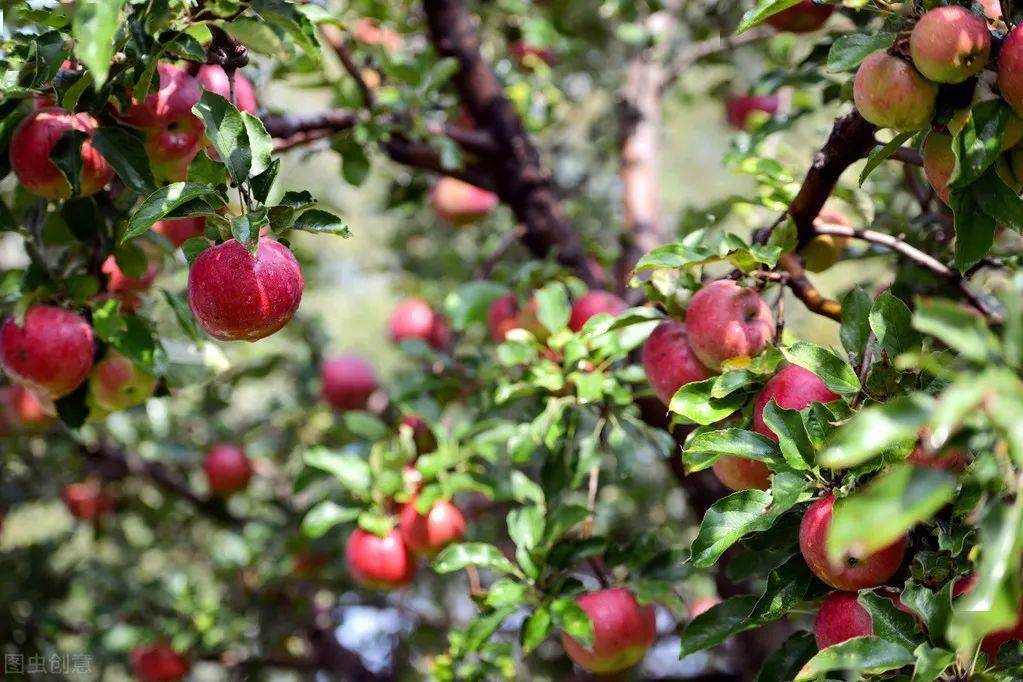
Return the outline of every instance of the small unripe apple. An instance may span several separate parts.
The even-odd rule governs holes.
[[[132,671],[140,682],[176,682],[184,678],[188,673],[190,666],[186,657],[173,650],[169,645],[162,643],[155,643],[134,648],[130,656]]]
[[[403,300],[394,311],[388,321],[390,339],[394,344],[410,339],[420,339],[436,349],[441,349],[448,345],[451,335],[449,324],[444,316],[434,311],[426,301],[416,298]]]
[[[849,244],[850,238],[832,235],[817,235],[806,244],[799,252],[806,270],[812,272],[821,272],[833,266],[838,260]],[[848,220],[840,211],[828,208],[823,208],[815,220],[815,224],[827,224],[847,227],[851,226]]]
[[[431,192],[431,204],[436,214],[443,220],[455,226],[463,226],[479,221],[491,212],[498,205],[498,198],[496,194],[453,177],[445,176],[436,181]]]
[[[835,9],[834,5],[819,3],[809,0],[803,0],[797,4],[787,9],[777,13],[767,18],[766,22],[777,30],[798,33],[806,33],[814,31],[822,27]]]
[[[107,285],[106,290],[112,293],[145,291],[150,288],[158,273],[159,265],[156,261],[148,262],[146,272],[140,277],[130,277],[123,272],[112,254],[102,263],[101,272],[107,276]]]
[[[838,590],[853,591],[879,586],[894,576],[902,564],[908,540],[904,535],[887,547],[864,557],[851,557],[837,565],[829,560],[826,549],[828,536],[835,499],[834,495],[830,494],[814,502],[807,510],[802,520],[799,535],[800,550],[808,566],[814,574],[824,582]]]
[[[745,130],[750,117],[756,112],[761,112],[769,117],[773,117],[779,109],[779,98],[775,95],[767,95],[761,96],[748,95],[728,97],[725,102],[726,119],[731,126],[738,130]]]
[[[753,420],[754,431],[777,442],[777,437],[764,422],[763,415],[764,408],[773,399],[780,408],[792,410],[802,410],[812,403],[817,402],[824,403],[839,399],[838,395],[832,392],[816,374],[802,367],[795,365],[788,365],[766,382],[754,405]]]
[[[906,460],[911,464],[921,467],[959,473],[965,469],[969,461],[969,453],[964,449],[955,447],[947,448],[937,452],[925,452],[923,448],[918,445]]]
[[[1017,114],[1023,118],[1023,29],[1016,27],[1003,40],[999,55],[997,83],[1001,95]]]
[[[58,108],[44,108],[35,111],[22,121],[15,131],[10,142],[9,153],[11,168],[24,188],[33,194],[50,199],[68,199],[71,195],[71,186],[61,171],[50,159],[51,153],[61,137],[73,130],[84,132],[90,137],[99,123],[88,113],[69,114]],[[81,147],[81,168],[79,196],[89,196],[101,190],[113,177],[113,170],[102,156],[92,145],[90,140],[85,140]]]
[[[879,50],[870,54],[859,67],[854,80],[854,102],[857,110],[863,118],[877,126],[890,128],[900,131],[913,131],[923,129],[929,125],[935,111],[938,86],[921,76],[910,63],[883,50]]]
[[[252,254],[241,244],[233,239],[207,249],[197,257],[190,268],[188,280],[188,298],[190,307],[199,325],[216,339],[255,341],[274,334],[289,322],[300,305],[304,283],[299,263],[287,247],[269,238],[260,237],[257,254]]]
[[[403,541],[398,530],[393,528],[384,538],[360,529],[355,529],[348,538],[345,551],[347,566],[352,578],[362,586],[379,589],[396,589],[406,586],[414,578],[417,568],[415,558]]]
[[[628,304],[618,296],[609,292],[600,290],[594,290],[586,293],[577,301],[572,306],[568,325],[571,330],[576,332],[581,331],[587,321],[592,317],[601,313],[607,313],[615,317],[628,308]]]
[[[113,511],[116,506],[116,501],[95,481],[70,484],[64,487],[61,496],[70,514],[77,519],[87,521],[94,521]]]
[[[910,36],[910,51],[915,68],[929,80],[941,83],[960,83],[981,72],[989,60],[991,48],[991,38],[986,21],[960,6],[942,6],[929,10],[919,19]]]
[[[221,65],[206,64],[200,67],[195,77],[204,90],[218,94],[232,102],[230,82],[227,74]],[[233,104],[240,110],[256,116],[258,112],[258,104],[253,87],[246,77],[239,71],[234,72],[234,97]]]
[[[338,411],[357,410],[364,409],[371,395],[378,387],[378,382],[372,366],[360,357],[355,355],[343,355],[325,361],[321,368],[321,394],[325,401]]]
[[[244,489],[248,484],[252,476],[252,465],[245,451],[240,446],[229,444],[220,444],[212,447],[206,455],[203,465],[209,488],[214,494],[226,496]]]
[[[618,672],[640,663],[657,637],[654,605],[640,605],[631,591],[623,588],[609,588],[577,597],[576,602],[591,619],[594,637],[591,646],[585,647],[566,633],[562,632],[562,644],[567,654],[574,663],[588,672],[600,674]]]
[[[158,180],[172,182],[183,181],[187,176],[187,166],[201,148],[204,130],[201,120],[192,113],[192,107],[200,100],[202,92],[199,82],[182,67],[162,62],[158,66],[159,85],[157,90],[147,95],[141,103],[135,101],[124,116],[127,122],[142,129],[146,136],[146,148],[154,174]]]
[[[0,387],[0,435],[6,435],[10,433],[34,433],[44,431],[54,424],[53,405],[43,401],[31,390],[19,384],[13,384],[9,386]]]
[[[724,455],[719,457],[712,467],[713,472],[720,482],[731,490],[736,491],[751,489],[768,490],[771,484],[770,479],[771,472],[766,464],[760,461],[747,458]]]
[[[167,238],[175,248],[179,247],[190,238],[201,236],[205,230],[205,217],[200,216],[175,219],[166,219],[154,223],[152,230]]]
[[[95,349],[92,328],[79,314],[50,305],[36,305],[26,311],[23,325],[19,326],[15,318],[8,318],[0,329],[0,364],[11,379],[34,389],[51,398],[60,398],[72,392],[88,377],[93,365]]]
[[[835,591],[829,594],[822,602],[815,619],[814,634],[818,647],[823,649],[853,638],[873,635],[872,617],[858,602],[856,592]]]
[[[89,383],[90,394],[98,406],[104,410],[111,412],[128,409],[145,401],[153,394],[157,384],[157,378],[134,363],[130,359],[111,349],[104,359],[94,366]]]
[[[437,500],[425,515],[418,512],[413,499],[402,507],[399,517],[399,527],[402,539],[410,550],[422,556],[433,556],[449,544],[459,541],[463,536],[466,526],[465,518],[457,507],[448,500]]]
[[[700,363],[690,346],[683,323],[670,319],[662,322],[655,328],[643,346],[642,361],[647,378],[656,395],[665,405],[669,405],[672,398],[681,387],[687,384],[707,379],[713,374]]]
[[[775,322],[771,310],[756,291],[741,286],[730,280],[717,280],[701,288],[692,298],[686,312],[685,323],[690,346],[702,363],[711,370],[718,371],[724,362],[731,359],[758,355],[775,334]]]
[[[1008,628],[990,633],[983,638],[980,645],[980,650],[986,654],[990,663],[996,660],[999,649],[1005,643],[1023,640],[1023,604],[1021,604],[1016,624]],[[957,580],[953,586],[952,595],[953,599],[970,592],[975,586],[978,580],[977,575],[968,575]]]

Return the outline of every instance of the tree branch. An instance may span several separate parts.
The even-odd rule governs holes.
[[[293,114],[278,116],[267,116],[263,118],[264,127],[273,138],[289,138],[301,133],[308,133],[314,131],[322,131],[337,132],[354,127],[358,121],[358,115],[354,112],[347,110],[333,110],[312,114]]]

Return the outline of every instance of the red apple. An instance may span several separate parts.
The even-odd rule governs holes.
[[[999,650],[1004,643],[1023,640],[1023,604],[1021,604],[1016,624],[1008,628],[990,633],[981,641],[980,649],[987,655],[989,662],[995,661]],[[957,580],[953,586],[952,597],[956,598],[971,591],[975,586],[978,579],[976,575],[968,575]]]
[[[90,378],[89,387],[92,398],[99,407],[110,412],[124,410],[142,403],[152,395],[157,385],[157,378],[115,350],[110,350],[105,358],[95,365]]]
[[[811,0],[802,0],[801,2],[771,16],[765,21],[777,30],[798,33],[806,33],[814,31],[822,27],[835,9],[833,5],[818,3]]]
[[[126,275],[117,263],[115,258],[112,254],[104,262],[101,267],[101,272],[107,276],[107,291],[114,293],[123,292],[133,292],[144,291],[150,288],[157,275],[160,265],[154,261],[149,262],[146,270],[142,276],[137,278]]]
[[[11,139],[9,150],[11,168],[24,188],[31,193],[50,199],[68,199],[71,195],[71,187],[64,175],[50,159],[53,148],[62,137],[71,130],[82,131],[90,136],[99,123],[88,113],[69,114],[58,108],[44,108],[32,112],[16,129]],[[113,177],[113,171],[106,161],[92,145],[90,140],[85,140],[81,148],[80,196],[89,196],[101,190]]]
[[[854,79],[854,99],[855,107],[863,118],[879,127],[891,128],[900,131],[913,131],[923,129],[929,125],[934,114],[938,90],[938,86],[926,79],[908,62],[883,50],[877,50],[869,55],[860,66]]]
[[[90,521],[98,519],[113,511],[116,506],[116,502],[113,497],[106,493],[98,483],[93,481],[70,484],[63,489],[61,496],[70,514],[80,520]]]
[[[463,226],[479,221],[495,209],[498,203],[498,198],[494,193],[446,175],[436,182],[431,192],[431,204],[436,214],[443,220],[455,226]]]
[[[176,682],[184,678],[189,670],[189,662],[184,656],[174,651],[169,645],[162,643],[154,643],[133,649],[130,656],[133,674],[142,682]]]
[[[931,131],[927,136],[922,147],[922,157],[925,176],[939,198],[948,206],[951,192],[949,184],[955,165],[955,157],[950,136]]]
[[[496,343],[501,343],[506,339],[507,333],[513,329],[520,328],[527,330],[538,340],[543,341],[549,337],[549,331],[540,322],[537,316],[538,306],[535,298],[531,298],[525,306],[520,305],[515,295],[509,294],[494,300],[489,307],[487,323],[491,339]]]
[[[923,76],[932,81],[940,83],[960,83],[982,72],[989,59],[991,48],[991,37],[986,21],[960,6],[941,6],[927,11],[917,22],[910,36],[910,51],[914,65]]]
[[[685,321],[689,343],[699,360],[708,368],[715,371],[719,370],[724,362],[734,358],[751,357],[759,354],[775,334],[775,321],[770,309],[757,292],[752,289],[742,287],[730,280],[717,280],[701,288],[692,298],[686,313]]]
[[[640,662],[657,638],[655,612],[653,605],[640,605],[631,591],[624,588],[609,588],[581,596],[576,601],[590,618],[593,626],[594,638],[591,647],[585,647],[566,633],[562,633],[562,644],[569,658],[577,665],[589,672],[600,674],[617,672],[632,667]]]
[[[255,341],[274,334],[289,322],[299,307],[304,285],[301,269],[295,257],[287,247],[269,238],[260,237],[257,254],[252,254],[241,244],[233,239],[207,249],[196,258],[189,271],[188,284],[189,305],[199,325],[216,339]]]
[[[829,390],[818,376],[806,369],[796,365],[787,365],[767,382],[756,400],[753,415],[753,425],[756,432],[776,441],[777,437],[766,424],[763,419],[764,408],[773,399],[779,407],[792,410],[802,410],[812,403],[817,402],[824,403],[839,399],[838,395]]]
[[[325,401],[337,411],[360,410],[365,408],[370,396],[379,386],[373,367],[360,357],[353,355],[343,355],[325,361],[321,368],[321,394]]]
[[[665,320],[656,327],[643,346],[642,361],[647,378],[657,397],[667,406],[677,391],[684,385],[708,379],[713,374],[699,362],[689,344],[684,324],[674,320]]]
[[[437,444],[436,438],[427,422],[417,415],[411,414],[402,415],[401,424],[410,428],[412,432],[413,442],[416,448],[417,455],[424,454],[436,450]]]
[[[720,598],[714,597],[699,597],[690,602],[688,610],[690,619],[694,619],[706,612],[721,602]]]
[[[157,221],[151,229],[167,238],[175,248],[179,247],[190,238],[201,236],[205,230],[205,218],[201,216],[176,219],[169,219]]]
[[[581,331],[587,321],[592,317],[600,313],[607,313],[615,317],[628,308],[628,304],[621,298],[609,292],[600,290],[596,290],[588,292],[573,304],[568,325],[571,330],[576,332]]]
[[[734,491],[752,489],[767,490],[771,486],[770,477],[771,473],[766,464],[760,461],[747,458],[723,455],[714,464],[712,468],[713,472],[720,482],[728,488]]]
[[[738,130],[745,130],[750,116],[757,112],[763,112],[772,118],[777,112],[779,107],[779,98],[774,95],[756,96],[752,95],[728,97],[725,102],[726,119],[731,126]]]
[[[388,321],[390,338],[393,343],[398,343],[410,339],[420,339],[436,349],[442,349],[450,343],[451,333],[449,324],[444,316],[434,311],[426,301],[416,298],[403,300],[394,311]]]
[[[523,68],[533,68],[535,59],[549,66],[553,66],[556,60],[555,52],[551,48],[529,44],[522,40],[514,42],[511,46],[511,52],[517,64]]]
[[[1023,29],[1016,27],[1005,38],[1000,49],[997,82],[1001,95],[1012,108],[1018,116],[1023,116]]]
[[[8,318],[0,329],[0,364],[11,379],[34,389],[51,398],[60,398],[72,392],[88,377],[93,364],[95,349],[92,328],[81,316],[74,312],[50,305],[37,305],[28,309],[21,327],[14,318]]]
[[[963,448],[949,448],[936,452],[925,452],[922,447],[918,445],[906,460],[916,466],[939,470],[944,470],[957,473],[964,471],[969,461],[969,453]]]
[[[252,468],[249,458],[241,447],[229,444],[220,444],[212,447],[206,455],[203,465],[209,487],[214,494],[226,496],[244,489],[248,484],[252,476]]]
[[[402,507],[399,517],[399,526],[401,537],[408,548],[419,555],[432,556],[448,545],[461,539],[465,530],[466,522],[462,514],[456,506],[447,500],[440,500],[434,503],[425,515],[419,514],[413,499]]]
[[[832,493],[814,502],[807,510],[801,522],[799,537],[800,550],[811,571],[824,582],[839,590],[852,591],[879,586],[891,578],[901,566],[907,545],[907,538],[903,536],[887,547],[865,557],[851,558],[837,565],[830,562],[826,550],[827,539],[835,498]]]
[[[218,94],[232,102],[230,83],[227,74],[220,65],[206,64],[200,67],[195,77],[204,90]],[[239,71],[234,72],[234,98],[233,102],[238,109],[254,116],[258,113],[258,104],[253,87],[244,75]]]
[[[158,180],[174,182],[186,179],[188,165],[201,148],[204,130],[201,120],[192,113],[192,107],[201,99],[202,89],[198,81],[182,67],[161,62],[158,66],[159,85],[157,90],[147,95],[141,103],[136,102],[127,110],[125,118],[127,122],[142,129],[146,135],[146,147],[153,171]]]
[[[404,543],[398,530],[393,528],[384,538],[357,528],[349,537],[345,549],[346,560],[349,572],[354,580],[362,586],[380,589],[396,589],[406,586],[414,578],[417,568],[414,556]]]
[[[823,649],[853,638],[873,635],[872,617],[858,602],[856,592],[835,591],[828,595],[822,602],[815,619],[814,632],[818,647]]]
[[[13,384],[9,386],[0,387],[0,436],[10,433],[24,432],[31,433],[44,431],[54,424],[53,409],[52,404],[48,405],[36,395],[33,391],[18,384]]]
[[[355,40],[366,45],[383,47],[387,52],[392,53],[398,51],[402,45],[402,40],[400,35],[392,29],[380,26],[378,22],[368,17],[360,17],[353,23],[352,34]]]

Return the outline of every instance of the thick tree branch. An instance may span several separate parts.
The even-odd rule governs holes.
[[[788,274],[785,283],[810,311],[837,321],[841,321],[841,307],[840,303],[824,296],[807,277],[800,258],[796,254],[784,254],[779,260],[778,266]]]
[[[522,242],[539,258],[553,254],[564,266],[574,269],[590,286],[596,286],[596,278],[587,266],[587,256],[581,240],[568,219],[558,199],[552,177],[541,164],[538,151],[526,131],[496,76],[482,58],[475,23],[462,0],[424,0],[423,4],[434,45],[442,56],[456,58],[460,67],[453,80],[462,102],[478,126],[490,134],[496,145],[496,154],[489,161],[497,195],[513,210],[516,217],[526,228]]]
[[[308,133],[314,131],[322,131],[337,132],[352,128],[358,121],[358,115],[354,112],[347,110],[332,110],[313,114],[293,114],[278,116],[268,116],[263,118],[264,125],[268,133],[275,138],[289,138],[300,133]]]

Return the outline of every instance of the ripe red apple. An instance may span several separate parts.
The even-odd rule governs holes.
[[[849,244],[851,238],[831,235],[817,235],[806,244],[800,251],[806,271],[821,272],[833,266],[838,260]],[[826,224],[850,227],[849,221],[841,212],[830,208],[823,208],[814,221],[815,225]]]
[[[777,30],[798,33],[806,33],[814,31],[823,26],[834,10],[835,5],[819,4],[811,0],[803,0],[799,3],[770,17],[765,21]]]
[[[854,82],[854,103],[861,116],[875,125],[902,131],[914,131],[928,127],[934,114],[938,87],[918,73],[910,63],[883,50],[879,50],[870,54],[859,67]]]
[[[48,405],[32,391],[25,387],[18,384],[13,384],[9,386],[0,387],[0,435],[21,432],[31,433],[44,431],[54,424],[53,409],[52,404]]]
[[[802,410],[812,403],[817,402],[823,403],[839,399],[838,395],[829,390],[821,379],[811,371],[796,365],[787,365],[767,382],[758,397],[754,406],[753,419],[754,431],[776,441],[777,437],[766,424],[763,419],[764,408],[773,399],[779,407],[792,410]]]
[[[755,290],[742,287],[730,280],[717,280],[701,288],[692,298],[686,313],[685,323],[690,346],[702,363],[711,370],[718,371],[726,360],[743,357],[751,357],[759,354],[775,334],[775,322],[771,310]]]
[[[114,498],[102,489],[99,483],[92,481],[70,484],[64,487],[61,496],[70,514],[80,520],[91,521],[96,520],[113,511],[116,506],[116,502]]]
[[[401,536],[406,546],[418,555],[432,556],[448,545],[461,539],[465,531],[466,523],[464,517],[457,507],[448,500],[440,500],[434,503],[425,515],[419,514],[412,499],[402,507],[399,517],[399,527]]]
[[[949,183],[955,164],[955,157],[952,147],[952,140],[950,136],[931,131],[927,136],[922,147],[922,155],[924,172],[927,179],[938,196],[945,204],[949,204],[950,192]]]
[[[537,60],[549,66],[553,66],[556,60],[555,52],[551,48],[530,44],[522,40],[514,42],[511,46],[511,51],[514,58],[519,67],[531,69],[534,65],[532,60]]]
[[[373,19],[366,17],[360,17],[353,23],[352,34],[355,40],[366,45],[383,47],[387,52],[392,53],[398,51],[402,45],[402,38],[398,33],[388,27],[382,27]]]
[[[205,218],[200,216],[186,218],[161,220],[154,223],[152,229],[167,238],[175,248],[179,247],[188,239],[203,235],[205,228]]]
[[[926,452],[918,444],[906,461],[916,466],[940,470],[944,470],[959,473],[965,469],[969,461],[969,454],[965,449],[952,447],[936,452]]]
[[[121,269],[112,254],[104,262],[101,267],[101,272],[107,276],[107,291],[112,293],[145,291],[150,288],[157,275],[160,265],[154,261],[150,261],[144,274],[137,278],[126,275]]]
[[[134,363],[130,359],[111,349],[104,359],[95,365],[89,380],[90,394],[97,405],[104,410],[111,412],[128,409],[143,402],[153,394],[157,384],[157,378]]]
[[[23,187],[33,194],[50,199],[68,199],[71,195],[71,187],[64,175],[50,159],[51,152],[62,136],[72,130],[82,131],[90,136],[99,123],[88,113],[69,114],[58,108],[43,108],[35,111],[22,121],[11,138],[9,153],[11,167]],[[113,169],[92,145],[90,140],[85,140],[81,148],[80,196],[89,196],[101,190],[113,177]]]
[[[253,474],[251,463],[244,450],[240,446],[229,444],[220,444],[212,447],[206,455],[203,465],[209,487],[214,494],[226,496],[244,489],[248,484]]]
[[[903,536],[887,547],[865,557],[850,558],[838,566],[831,563],[826,553],[827,536],[830,526],[835,499],[832,493],[814,502],[807,510],[801,522],[799,537],[800,549],[805,561],[813,573],[824,582],[839,590],[852,591],[879,586],[891,578],[898,570],[903,560],[907,544],[907,538]]]
[[[206,249],[194,261],[189,271],[188,284],[189,305],[199,325],[216,339],[255,341],[274,334],[289,322],[300,305],[304,283],[299,263],[287,247],[269,238],[261,237],[254,255],[234,239]]]
[[[427,422],[417,415],[411,414],[404,414],[401,419],[401,424],[411,429],[412,433],[413,442],[415,446],[417,455],[433,452],[437,447],[437,440],[435,436]]]
[[[74,391],[88,376],[92,367],[95,350],[92,328],[81,316],[74,312],[50,305],[37,305],[28,309],[21,327],[14,318],[8,318],[0,329],[0,364],[11,379],[34,389],[51,398],[60,398]]]
[[[204,90],[218,94],[232,102],[230,83],[227,74],[220,65],[206,64],[200,67],[195,77]],[[253,87],[246,77],[239,71],[234,72],[234,98],[233,102],[238,109],[255,116],[258,112],[258,104]]]
[[[989,662],[996,660],[998,652],[1002,645],[1008,642],[1023,640],[1023,604],[1021,604],[1016,624],[1008,628],[990,633],[981,641],[980,649],[987,655]],[[952,595],[953,599],[970,592],[975,586],[978,579],[976,575],[968,575],[957,580],[953,586]]]
[[[750,117],[756,112],[763,112],[769,117],[773,117],[779,109],[779,98],[775,95],[756,96],[751,95],[728,97],[725,102],[726,119],[731,126],[738,130],[745,130]]]
[[[929,10],[919,19],[911,34],[910,41],[910,51],[915,68],[927,79],[940,83],[960,83],[981,72],[989,60],[991,48],[991,38],[986,21],[960,6],[943,6]]]
[[[576,601],[592,620],[594,638],[591,646],[586,648],[566,633],[562,633],[562,644],[567,654],[574,663],[589,672],[599,674],[617,672],[638,664],[656,639],[655,609],[651,604],[640,605],[631,591],[624,588],[609,588],[578,597]]]
[[[549,337],[549,330],[540,323],[538,316],[538,305],[535,298],[530,298],[525,306],[520,305],[515,295],[510,294],[497,298],[492,302],[488,311],[487,324],[491,339],[496,343],[502,343],[510,330],[518,328],[528,330],[537,340],[544,341]]]
[[[689,344],[684,323],[669,319],[661,322],[653,331],[643,346],[642,361],[647,378],[656,395],[665,405],[669,405],[672,398],[682,386],[709,378],[712,374],[696,357]]]
[[[449,176],[444,176],[437,181],[431,191],[431,204],[436,214],[443,220],[455,226],[464,226],[478,221],[485,217],[498,205],[498,198],[496,194]]]
[[[352,578],[362,586],[379,589],[397,589],[405,586],[414,578],[417,568],[414,556],[404,543],[398,530],[393,528],[384,538],[357,528],[348,538],[345,551],[347,566]]]
[[[321,394],[324,400],[336,410],[341,411],[364,409],[370,396],[378,387],[378,382],[372,366],[360,357],[355,355],[343,355],[325,361],[321,368]]]
[[[131,665],[133,674],[142,682],[176,682],[184,678],[189,670],[189,663],[185,656],[174,651],[169,645],[162,643],[154,643],[134,648],[130,655]]]
[[[443,349],[450,341],[450,326],[445,317],[434,311],[426,301],[416,298],[410,298],[399,304],[390,317],[388,322],[390,338],[393,343],[399,343],[408,339],[420,339],[436,349]]]
[[[835,591],[829,594],[822,602],[815,619],[814,632],[818,647],[823,649],[853,638],[873,635],[872,617],[858,602],[856,592]]]
[[[1002,96],[1018,116],[1023,116],[1023,29],[1016,26],[1006,37],[1003,41],[999,55],[997,84]]]
[[[723,455],[714,463],[712,468],[713,472],[720,482],[731,490],[736,491],[751,489],[766,490],[770,488],[770,471],[766,464],[760,461],[746,458]]]
[[[186,179],[188,165],[200,149],[205,128],[200,119],[192,113],[192,107],[201,99],[202,89],[198,81],[182,67],[161,62],[158,66],[159,85],[157,90],[147,95],[142,103],[134,102],[124,116],[127,122],[142,129],[146,136],[146,148],[154,174],[158,180],[174,182]]]
[[[571,330],[576,332],[581,331],[587,321],[592,317],[600,313],[607,313],[615,317],[628,308],[628,304],[624,300],[612,293],[600,290],[594,290],[588,292],[573,304],[568,325]]]

